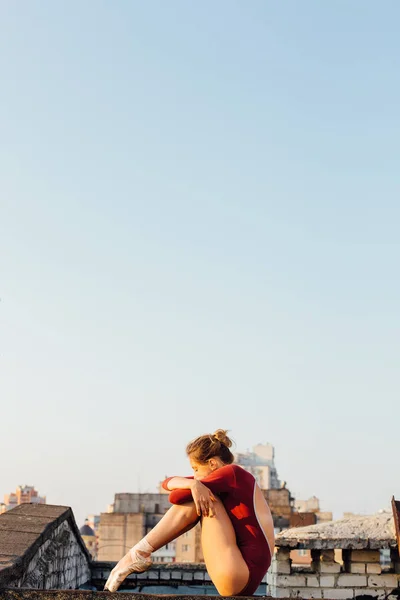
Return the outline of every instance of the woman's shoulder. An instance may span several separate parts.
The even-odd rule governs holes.
[[[236,470],[245,471],[245,469],[241,466],[235,463],[234,463],[230,465],[232,466],[231,467],[235,469]]]
[[[237,479],[250,479],[254,480],[253,475],[245,469],[239,465],[232,463],[234,464],[225,465],[218,470],[221,474],[232,475]]]
[[[244,471],[244,470],[241,466],[234,463],[230,465],[235,471]]]
[[[228,464],[221,467],[220,466],[221,471],[222,469],[226,471],[232,471],[236,473],[245,471],[243,468],[236,464],[232,463],[233,464]]]
[[[236,476],[239,477],[249,478],[254,479],[253,475],[248,471],[244,468],[239,465],[235,464],[231,464],[233,465],[230,465],[234,470]]]

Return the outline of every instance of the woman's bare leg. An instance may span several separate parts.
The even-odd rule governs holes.
[[[203,553],[207,570],[212,581],[217,589],[219,594],[223,596],[231,596],[239,593],[247,585],[249,578],[249,570],[237,545],[235,532],[229,517],[221,501],[217,498],[215,504],[215,517],[203,517],[202,522],[202,532],[201,536]]]
[[[146,538],[150,545],[157,550],[178,537],[195,526],[200,519],[195,508],[194,502],[190,502],[182,505],[173,505],[165,514],[162,518],[147,535]]]

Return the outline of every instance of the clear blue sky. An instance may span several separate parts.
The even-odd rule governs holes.
[[[102,1],[2,1],[0,9],[0,262],[0,498],[19,484],[34,484],[49,502],[72,505],[79,522],[87,513],[104,511],[116,492],[154,491],[162,476],[189,473],[184,451],[187,440],[220,427],[230,429],[240,451],[267,440],[275,445],[279,476],[300,499],[317,494],[324,510],[372,512],[388,505],[392,493],[400,497],[399,463],[400,303],[399,262],[400,50],[398,1],[353,0],[321,1]]]

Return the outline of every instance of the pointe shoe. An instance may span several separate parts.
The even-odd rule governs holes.
[[[115,592],[128,575],[134,572],[140,573],[149,569],[152,565],[152,561],[150,557],[144,557],[132,548],[129,553],[132,562],[124,561],[128,556],[127,554],[114,568],[111,572],[104,588],[105,591]]]

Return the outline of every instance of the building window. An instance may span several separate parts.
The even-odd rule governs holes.
[[[157,513],[161,512],[160,511],[159,507],[159,503],[156,503],[155,506],[154,512]]]
[[[182,550],[183,552],[187,552],[189,549],[189,545],[187,544],[183,544],[182,546]]]

